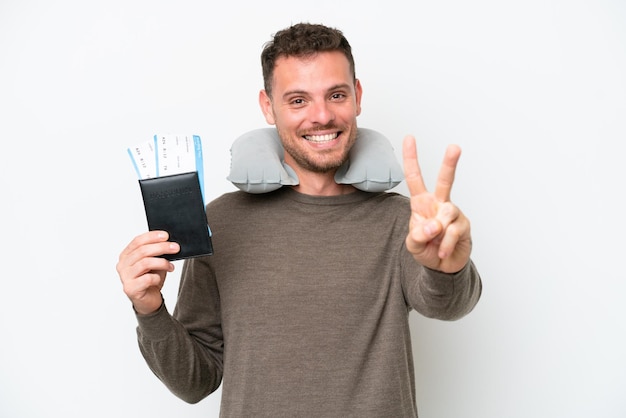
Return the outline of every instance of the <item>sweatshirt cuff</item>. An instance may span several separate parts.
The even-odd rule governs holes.
[[[430,294],[437,295],[441,297],[447,295],[452,296],[458,288],[464,286],[463,281],[469,278],[471,274],[472,263],[470,259],[462,269],[455,273],[447,273],[429,268],[424,266],[426,280],[421,283],[422,289]]]
[[[448,278],[454,280],[463,275],[469,270],[472,263],[470,258],[462,269],[454,273],[447,273],[437,270],[429,268],[425,266],[424,267],[429,276],[440,278]]]
[[[141,314],[135,313],[138,324],[138,331],[143,337],[154,341],[166,339],[173,328],[172,327],[174,321],[172,317],[169,313],[164,302],[163,302],[158,310],[150,314]]]

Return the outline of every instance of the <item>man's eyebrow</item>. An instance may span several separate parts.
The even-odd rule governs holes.
[[[330,87],[327,91],[330,91],[328,92],[335,90],[350,89],[354,86],[348,83],[340,83]]]
[[[307,91],[303,90],[299,90],[295,89],[297,90],[292,90],[284,92],[284,93],[282,97],[284,98],[289,96],[298,95],[307,95],[308,93]]]

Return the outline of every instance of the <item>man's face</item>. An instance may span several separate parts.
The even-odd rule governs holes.
[[[273,81],[271,99],[262,91],[260,97],[260,103],[268,124],[275,124],[286,152],[285,157],[286,162],[291,165],[295,164],[305,170],[320,173],[332,172],[346,160],[350,149],[356,140],[357,127],[355,118],[360,114],[361,88],[360,83],[353,80],[347,58],[340,52],[323,52],[307,58],[291,57],[281,57],[276,62]]]

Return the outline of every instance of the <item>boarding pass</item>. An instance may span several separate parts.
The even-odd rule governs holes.
[[[197,171],[202,194],[204,197],[203,162],[201,138],[195,135],[156,134],[152,139],[128,148],[127,150],[139,179],[146,179],[190,172]]]

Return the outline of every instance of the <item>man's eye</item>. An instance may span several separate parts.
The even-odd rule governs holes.
[[[331,97],[332,100],[340,100],[346,97],[343,93],[334,93]]]

